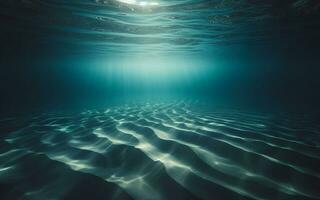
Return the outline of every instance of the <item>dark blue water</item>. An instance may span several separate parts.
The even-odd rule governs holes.
[[[320,104],[320,69],[320,1],[313,0],[110,0],[1,0],[0,6],[0,200],[37,200],[56,199],[69,200],[92,199],[180,200],[191,199],[223,200],[242,199],[311,200],[320,199]]]

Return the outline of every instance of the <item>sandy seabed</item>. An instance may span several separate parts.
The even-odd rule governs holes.
[[[1,119],[0,126],[14,125],[0,136],[0,199],[6,200],[25,199],[31,200],[60,199],[142,199],[209,199],[231,200],[236,199],[284,199],[289,200],[320,199],[320,126],[308,116],[290,115],[272,115],[241,112],[236,110],[212,111],[197,109],[187,103],[166,103],[152,104],[148,103],[118,106],[103,110],[90,110],[77,114],[44,114],[23,119],[13,118]]]

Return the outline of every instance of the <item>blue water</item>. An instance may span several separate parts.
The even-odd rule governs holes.
[[[171,200],[199,199],[234,200],[244,199],[265,200],[320,200],[320,125],[319,121],[320,105],[319,57],[320,35],[320,2],[315,0],[98,0],[0,0],[0,200],[43,200],[50,199],[65,200],[100,199]]]

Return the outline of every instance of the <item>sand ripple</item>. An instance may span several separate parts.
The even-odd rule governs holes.
[[[0,121],[2,129],[7,132],[0,138],[0,173],[1,199],[129,199],[275,199],[320,199],[320,161],[319,126],[313,119],[306,116],[296,116],[282,115],[276,116],[242,112],[233,110],[211,112],[195,108],[185,103],[176,103],[172,104],[145,104],[129,105],[110,108],[104,111],[89,110],[77,115],[55,114],[44,114],[26,119],[4,119]],[[3,128],[7,124],[12,124],[11,128]]]

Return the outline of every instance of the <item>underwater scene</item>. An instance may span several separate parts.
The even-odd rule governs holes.
[[[189,200],[320,200],[320,0],[0,0],[0,200]]]

